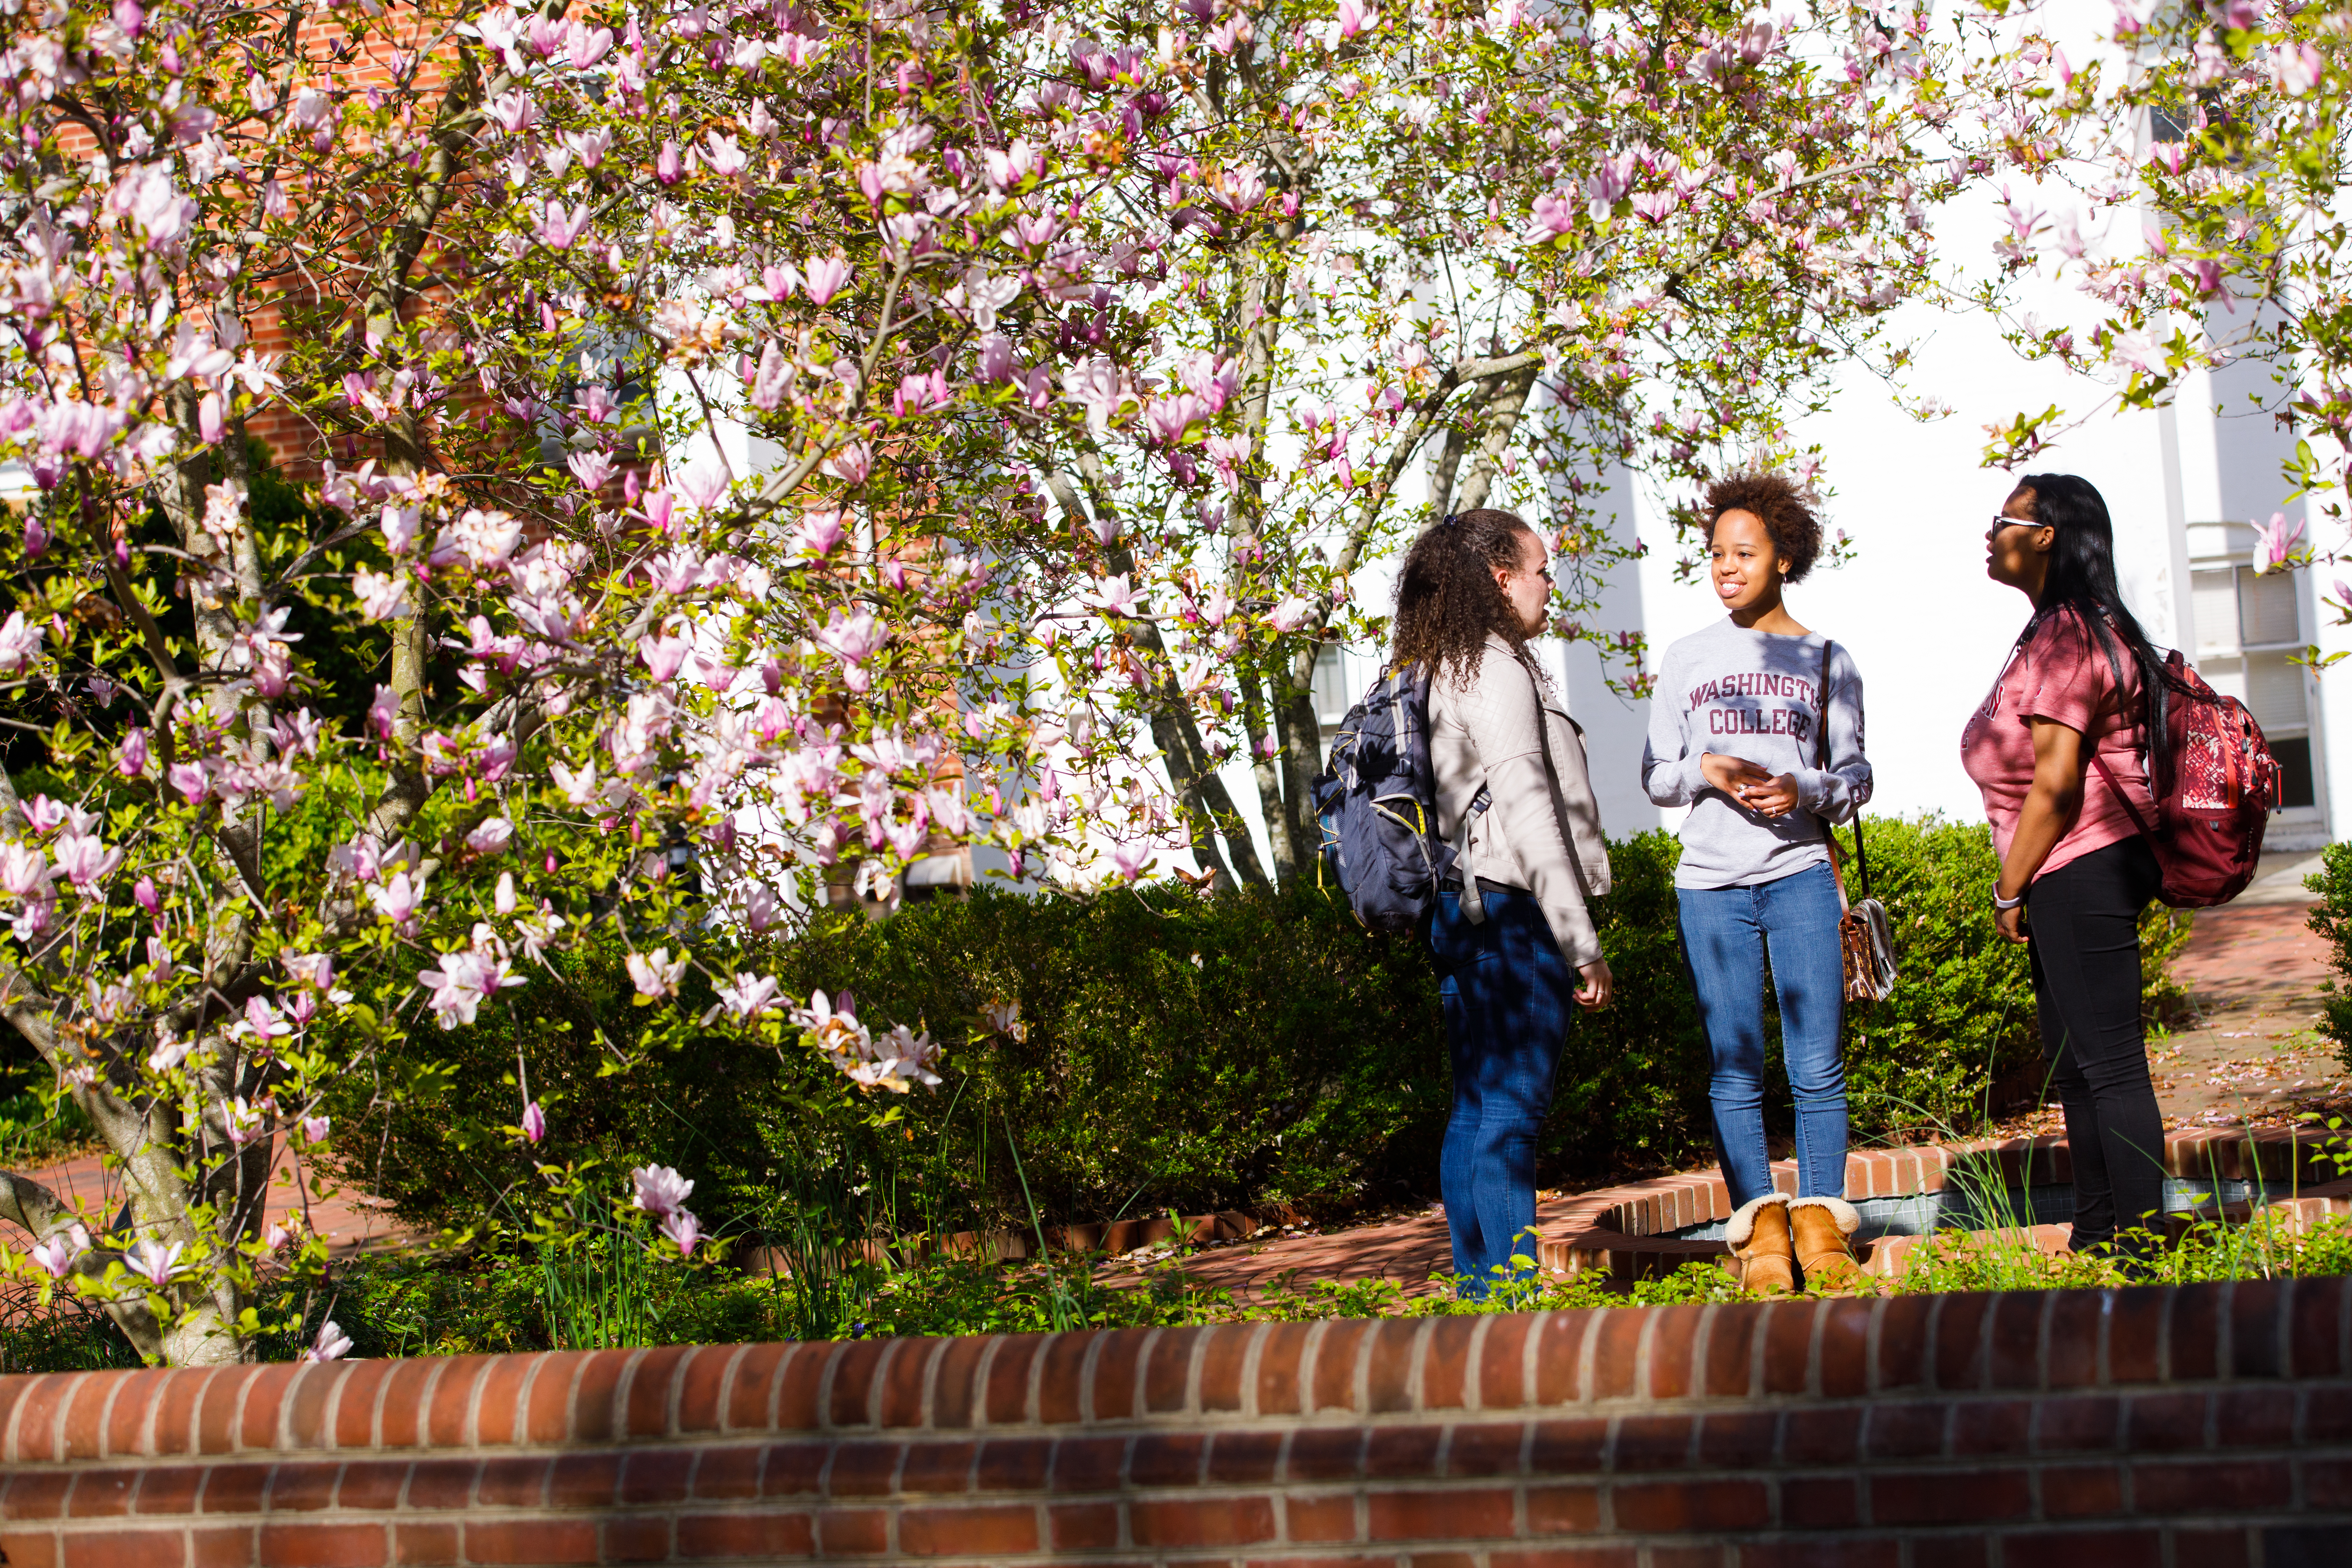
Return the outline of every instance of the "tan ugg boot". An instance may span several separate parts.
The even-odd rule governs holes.
[[[1849,1239],[1859,1226],[1859,1214],[1850,1203],[1834,1197],[1803,1197],[1790,1203],[1788,1217],[1794,1235],[1794,1253],[1807,1289],[1839,1292],[1874,1289],[1853,1252]]]
[[[1750,1294],[1775,1294],[1793,1292],[1797,1285],[1790,1221],[1790,1199],[1784,1194],[1772,1192],[1743,1205],[1727,1224],[1725,1239],[1738,1263],[1741,1290]]]

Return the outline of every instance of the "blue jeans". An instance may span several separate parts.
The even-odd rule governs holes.
[[[1443,890],[1428,937],[1438,973],[1453,1078],[1453,1102],[1441,1152],[1440,1177],[1455,1273],[1465,1279],[1465,1294],[1482,1297],[1499,1268],[1509,1276],[1531,1271],[1512,1267],[1513,1255],[1535,1258],[1535,1158],[1538,1129],[1550,1103],[1559,1059],[1573,1016],[1576,979],[1532,893],[1488,887],[1484,890],[1486,922],[1475,926],[1463,915],[1459,890]]]
[[[1762,1115],[1763,994],[1767,946],[1781,1017],[1783,1055],[1795,1102],[1799,1196],[1843,1196],[1847,1142],[1847,1111],[1841,1052],[1843,988],[1839,898],[1830,868],[1823,863],[1769,882],[1712,889],[1678,889],[1682,941],[1713,1063],[1710,1097],[1718,1158],[1735,1207],[1772,1191]]]

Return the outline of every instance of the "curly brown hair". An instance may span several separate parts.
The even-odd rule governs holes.
[[[1816,500],[1783,474],[1752,469],[1721,478],[1708,486],[1704,501],[1707,536],[1710,545],[1715,523],[1727,511],[1745,510],[1760,520],[1778,554],[1790,563],[1782,580],[1790,584],[1801,582],[1810,571],[1822,548],[1823,529],[1812,509]]]
[[[1493,574],[1496,568],[1518,569],[1524,561],[1524,541],[1534,532],[1515,512],[1483,507],[1455,515],[1425,531],[1412,544],[1398,577],[1393,657],[1398,665],[1426,665],[1433,675],[1450,675],[1457,686],[1466,686],[1477,668],[1488,634],[1499,633],[1516,651],[1524,646],[1525,635]]]

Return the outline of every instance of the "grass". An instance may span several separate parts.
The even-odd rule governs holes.
[[[23,1075],[0,1075],[0,1167],[22,1170],[53,1164],[95,1146],[96,1131],[73,1100],[62,1095],[48,1097],[24,1084]]]
[[[266,1314],[285,1325],[258,1346],[262,1360],[291,1360],[330,1317],[352,1339],[355,1357],[427,1356],[632,1344],[745,1342],[792,1338],[807,1311],[790,1280],[674,1266],[635,1271],[629,1263],[568,1257],[559,1268],[532,1255],[380,1258],[342,1264],[331,1287],[283,1295]],[[1434,1291],[1410,1298],[1397,1280],[1302,1281],[1286,1276],[1250,1296],[1202,1287],[1183,1272],[1181,1256],[1130,1288],[1109,1289],[1065,1259],[1058,1269],[954,1258],[874,1275],[861,1283],[859,1315],[842,1338],[1035,1332],[1076,1326],[1107,1328],[1466,1314],[1738,1300],[1729,1274],[1707,1261],[1626,1287],[1583,1276],[1499,1283],[1482,1302]],[[2352,1221],[2332,1217],[2300,1234],[2263,1217],[2247,1224],[2200,1223],[2147,1265],[2154,1283],[2352,1274]],[[2105,1288],[2132,1283],[2116,1259],[2044,1255],[1998,1231],[1952,1234],[1915,1250],[1904,1277],[1884,1287],[1889,1294]],[[125,1342],[92,1308],[61,1296],[48,1307],[0,1314],[0,1373],[79,1370],[137,1365]]]

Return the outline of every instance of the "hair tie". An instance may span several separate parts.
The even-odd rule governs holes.
[[[1454,527],[1458,521],[1458,514],[1450,511],[1445,514],[1441,522],[1441,527],[1449,529]]]

